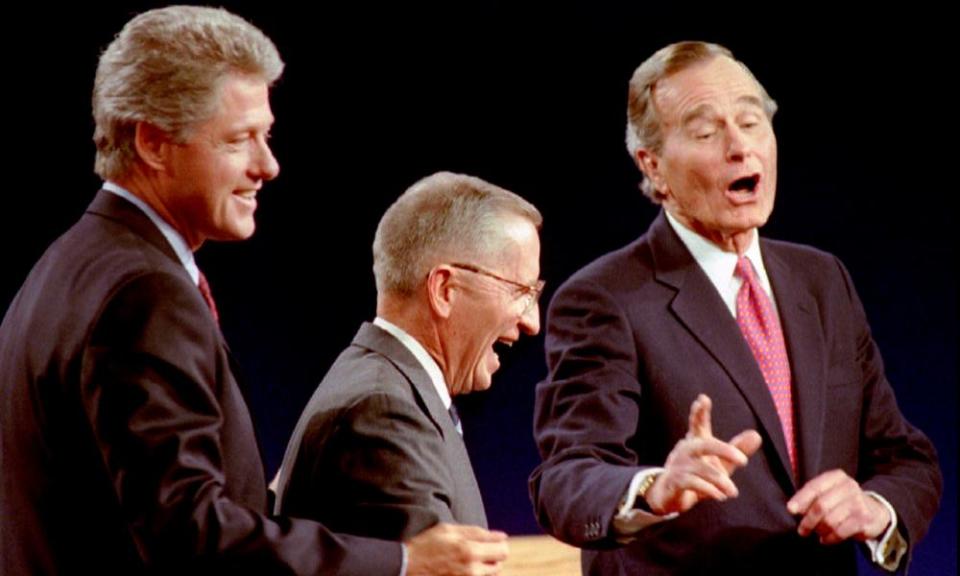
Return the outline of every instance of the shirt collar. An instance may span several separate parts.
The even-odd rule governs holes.
[[[697,263],[720,293],[729,308],[732,303],[735,314],[735,297],[742,281],[734,276],[738,256],[734,253],[724,251],[715,244],[681,224],[669,211],[663,210],[670,225],[680,238]],[[763,260],[756,230],[745,253],[753,266],[762,286],[770,298],[774,298]],[[732,294],[733,298],[728,298]]]

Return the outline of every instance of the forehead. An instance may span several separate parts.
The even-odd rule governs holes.
[[[498,262],[490,262],[520,275],[525,282],[530,277],[534,279],[538,276],[540,248],[539,235],[535,226],[529,220],[513,214],[500,217],[499,224],[504,242],[503,247],[495,257]]]
[[[661,80],[655,87],[654,102],[664,125],[675,125],[700,112],[716,112],[744,107],[753,107],[762,108],[763,99],[759,85],[745,69],[742,65],[725,56],[719,56],[680,71]]]
[[[216,103],[214,119],[223,122],[240,125],[251,124],[270,124],[274,121],[269,102],[269,88],[266,82],[259,78],[254,76],[230,74],[223,79],[216,96]]]

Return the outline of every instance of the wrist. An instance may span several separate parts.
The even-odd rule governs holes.
[[[663,471],[657,471],[646,476],[639,485],[636,492],[637,498],[635,506],[639,504],[648,510],[657,514],[662,513],[652,503],[652,497],[654,492],[654,488]]]

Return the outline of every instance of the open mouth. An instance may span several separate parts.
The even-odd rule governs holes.
[[[735,180],[728,186],[728,191],[736,193],[749,194],[756,192],[760,178],[760,174],[753,174],[753,175],[742,177]]]
[[[495,341],[492,347],[494,352],[498,357],[502,357],[512,346],[514,342],[503,339],[499,339]]]
[[[257,192],[255,189],[250,191],[246,191],[234,193],[234,198],[242,204],[252,209],[256,207],[257,203]]]

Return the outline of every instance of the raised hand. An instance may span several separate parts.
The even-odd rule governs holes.
[[[708,396],[702,394],[691,404],[687,436],[677,443],[669,455],[661,473],[646,494],[645,500],[653,513],[662,514],[687,511],[700,501],[706,499],[724,500],[738,495],[738,490],[730,477],[734,470],[747,464],[749,457],[761,446],[761,436],[754,430],[743,431],[727,442],[718,439],[713,436],[711,418],[712,402]]]

